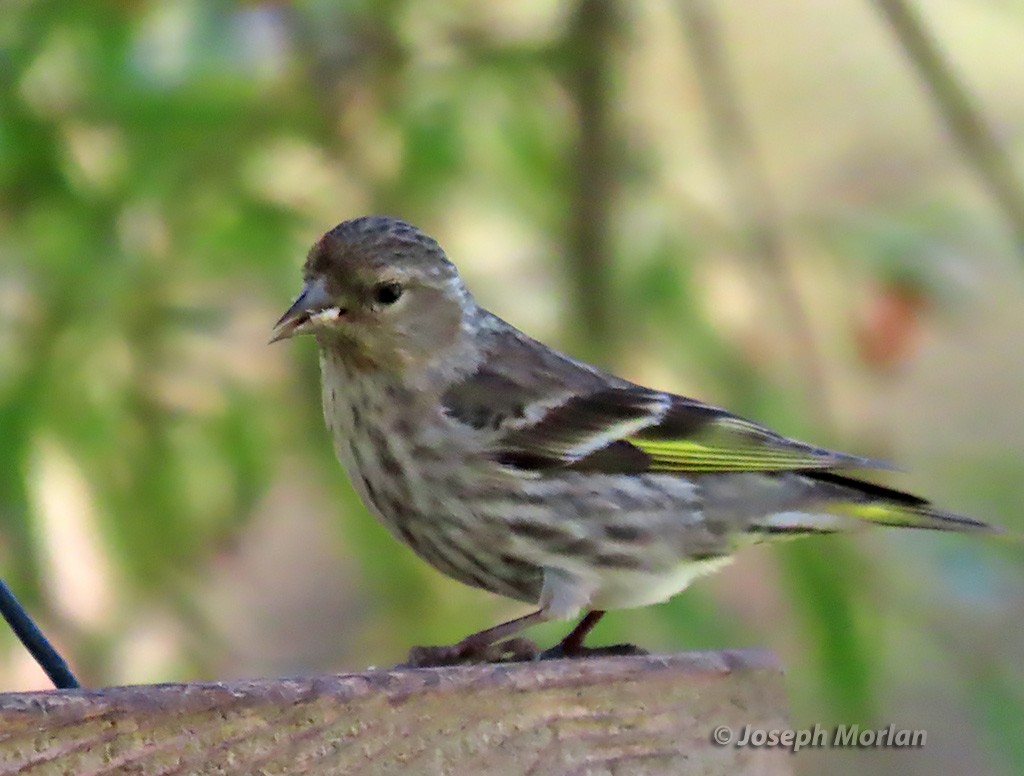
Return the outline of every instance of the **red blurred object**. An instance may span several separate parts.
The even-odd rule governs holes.
[[[855,338],[861,360],[871,369],[882,372],[891,371],[908,362],[919,350],[924,321],[932,304],[920,287],[904,281],[891,280],[876,283],[859,315],[855,327]]]

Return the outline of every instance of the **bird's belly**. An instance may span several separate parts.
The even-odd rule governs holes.
[[[336,452],[356,491],[367,508],[389,532],[437,570],[465,584],[519,600],[535,602],[541,593],[541,569],[505,552],[502,536],[493,532],[493,526],[481,521],[453,491],[450,474],[459,467],[432,460],[403,445],[395,435],[380,435],[372,440],[359,428],[350,428],[334,435]]]
[[[731,557],[725,556],[705,560],[685,561],[667,571],[652,571],[616,569],[603,572],[596,581],[597,585],[590,599],[590,608],[602,610],[641,607],[665,601],[688,587],[695,579],[718,571],[731,561]]]

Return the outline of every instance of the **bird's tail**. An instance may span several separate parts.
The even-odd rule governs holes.
[[[910,506],[881,502],[837,502],[830,511],[877,525],[910,528],[966,532],[977,531],[999,533],[1003,530],[971,517],[937,509],[930,505]]]
[[[815,472],[807,475],[812,479],[823,484],[836,486],[839,492],[846,491],[850,498],[840,497],[830,501],[826,508],[830,514],[856,519],[865,523],[897,527],[966,532],[977,531],[998,533],[1002,530],[975,518],[939,509],[926,500],[901,491],[830,472]]]
[[[896,527],[967,532],[1003,533],[1001,529],[974,518],[938,509],[926,500],[901,491],[832,472],[803,472],[799,476],[806,490],[800,500],[805,504],[799,509],[782,511],[759,519],[747,527],[748,532],[764,538],[782,538],[819,533],[847,532],[870,524]]]

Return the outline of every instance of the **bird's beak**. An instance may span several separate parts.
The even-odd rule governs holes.
[[[268,344],[287,339],[302,332],[304,324],[308,323],[313,315],[331,306],[331,300],[324,288],[322,280],[308,282],[299,296],[274,326],[272,337]]]

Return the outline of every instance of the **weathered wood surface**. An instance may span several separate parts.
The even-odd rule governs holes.
[[[760,651],[726,651],[412,670],[397,669],[305,678],[136,686],[103,689],[0,694],[0,773],[5,774],[404,774],[680,774],[791,774],[791,757],[783,751],[714,746],[710,733],[718,725],[784,728],[788,723],[782,673],[773,656]]]

